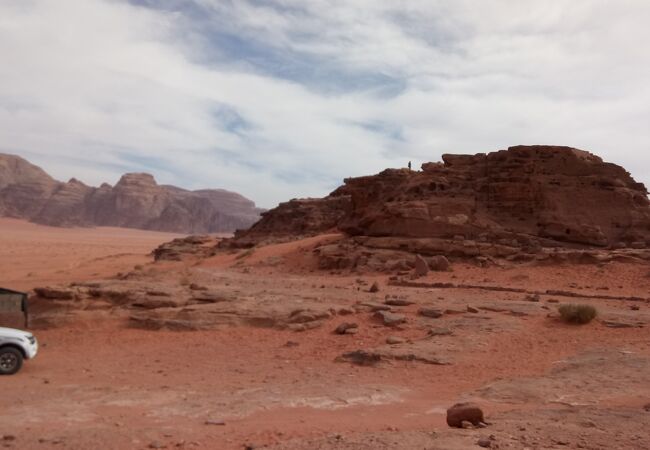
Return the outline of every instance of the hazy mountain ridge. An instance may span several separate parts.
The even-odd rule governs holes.
[[[99,187],[91,187],[73,178],[66,183],[55,180],[42,169],[15,155],[0,154],[0,216],[19,218],[42,224],[63,227],[86,226],[111,226],[183,233],[231,232],[239,228],[247,228],[258,220],[263,210],[256,207],[254,202],[236,193],[221,189],[206,189],[191,191],[173,186],[157,184],[153,176],[145,173],[130,173],[123,176],[115,186],[104,183]]]

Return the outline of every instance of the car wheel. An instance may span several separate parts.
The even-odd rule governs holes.
[[[14,374],[19,371],[22,365],[23,360],[23,356],[21,352],[17,349],[11,347],[8,347],[0,349],[0,374],[7,375]]]

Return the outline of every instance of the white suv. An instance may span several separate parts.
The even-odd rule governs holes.
[[[24,359],[32,359],[36,356],[38,349],[38,344],[36,339],[31,333],[15,329],[0,327],[0,375],[14,374],[20,370]]]

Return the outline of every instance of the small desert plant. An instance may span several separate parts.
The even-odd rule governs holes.
[[[567,304],[559,307],[558,311],[563,321],[568,323],[585,324],[590,322],[597,316],[597,312],[596,308],[590,305],[581,305]]]

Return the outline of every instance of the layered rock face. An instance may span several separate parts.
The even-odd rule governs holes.
[[[223,190],[209,190],[189,191],[171,186],[158,185],[152,175],[141,173],[127,174],[113,187],[105,183],[98,188],[90,187],[75,179],[65,183],[56,181],[39,168],[16,156],[0,154],[0,215],[26,219],[42,224],[58,226],[115,226],[184,233],[230,232],[240,228],[246,228],[258,220],[262,211],[253,202],[238,194]]]
[[[234,242],[248,245],[264,242],[264,238],[288,233],[297,236],[318,233],[335,227],[347,235],[347,240],[320,247],[321,268],[326,269],[368,267],[374,270],[403,270],[414,267],[414,254],[424,255],[429,260],[437,255],[478,258],[543,259],[560,249],[575,251],[609,248],[647,248],[650,244],[650,205],[644,185],[634,181],[628,172],[587,152],[567,147],[545,146],[517,146],[493,153],[470,155],[443,155],[443,163],[423,163],[422,170],[388,169],[377,175],[346,179],[344,185],[325,199],[292,201],[266,213],[263,220],[248,231],[236,235]]]
[[[588,246],[640,245],[650,238],[650,209],[646,188],[633,180],[623,168],[607,163],[587,152],[566,147],[534,146],[518,146],[489,154],[465,155],[443,155],[443,163],[425,163],[420,173],[403,170],[387,170],[375,176],[348,179],[344,182],[352,198],[352,212],[338,226],[351,235],[382,237],[437,238],[488,241],[518,240],[521,245],[550,241]]]
[[[351,200],[345,189],[341,188],[323,199],[294,199],[288,202],[281,203],[278,207],[262,213],[262,219],[249,229],[236,231],[234,238],[222,241],[221,246],[235,248],[247,248],[258,244],[277,243],[337,230],[338,223],[351,212]]]

